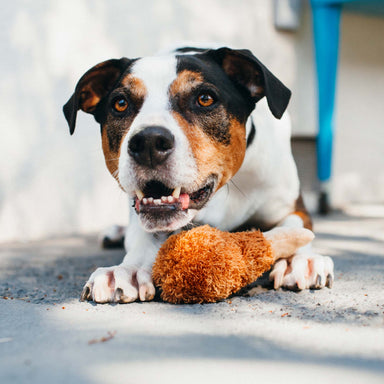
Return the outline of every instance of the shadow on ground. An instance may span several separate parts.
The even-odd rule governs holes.
[[[335,288],[297,292],[271,290],[267,274],[236,296],[222,303],[203,305],[170,305],[159,302],[127,305],[92,305],[77,302],[84,283],[95,268],[119,264],[124,256],[124,250],[100,250],[94,236],[76,236],[33,243],[3,245],[0,255],[0,299],[5,316],[0,323],[0,339],[6,337],[13,341],[0,343],[0,353],[6,347],[6,359],[1,363],[0,378],[2,382],[25,382],[31,378],[40,383],[95,382],[90,377],[101,370],[109,377],[96,382],[114,382],[118,374],[117,382],[122,382],[127,364],[137,367],[150,362],[164,364],[173,369],[171,362],[193,362],[194,366],[208,361],[223,362],[223,368],[214,374],[226,383],[225,365],[234,363],[236,368],[250,362],[258,368],[270,363],[285,369],[291,366],[309,370],[337,369],[353,378],[353,372],[382,375],[384,371],[383,353],[377,353],[377,343],[383,342],[382,334],[384,302],[380,295],[384,287],[384,263],[382,243],[373,231],[344,231],[350,222],[359,220],[344,215],[322,220],[316,243],[321,250],[334,257],[336,272]],[[88,345],[89,339],[106,335],[114,325],[118,332],[112,341]],[[308,350],[306,331],[302,328],[313,328],[311,336],[321,343],[330,341],[319,350],[318,345]],[[347,328],[355,329],[351,336],[358,342],[343,350],[343,344],[350,339]],[[275,336],[263,333],[262,326],[277,331]],[[342,231],[328,230],[327,219],[331,224],[341,227]],[[374,220],[362,220],[368,225],[376,225]],[[61,312],[61,304],[65,304],[70,309]],[[333,335],[342,337],[334,344]],[[370,338],[359,341],[359,335]],[[297,377],[293,368],[292,377]],[[377,223],[383,225],[383,219]]]
[[[85,236],[50,240],[42,242],[34,242],[27,244],[13,245],[5,248],[0,259],[2,266],[0,289],[0,296],[28,301],[32,303],[58,303],[79,298],[83,286],[93,271],[98,267],[119,264],[122,260],[125,254],[123,249],[111,250],[104,250],[99,247],[95,236]]]

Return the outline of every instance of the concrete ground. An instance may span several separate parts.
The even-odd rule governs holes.
[[[384,383],[384,207],[352,207],[343,213],[335,213],[325,218],[316,218],[316,246],[319,251],[334,258],[336,273],[334,287],[317,291],[309,290],[301,292],[275,291],[256,285],[245,294],[216,304],[202,305],[171,305],[160,302],[138,303],[123,305],[96,305],[92,303],[80,303],[78,299],[84,282],[95,267],[112,265],[119,262],[124,254],[121,250],[103,251],[97,248],[95,237],[76,236],[24,244],[2,244],[0,256],[0,383],[77,383],[254,383],[260,381],[294,383]]]

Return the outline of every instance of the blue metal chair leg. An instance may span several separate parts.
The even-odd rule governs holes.
[[[337,4],[318,4],[317,0],[312,0],[313,20],[318,90],[318,105],[319,127],[317,139],[317,164],[318,176],[320,183],[319,212],[324,214],[328,212],[330,208],[329,197],[329,189],[331,178],[334,114],[335,92],[339,42],[339,29],[341,9],[341,5]]]

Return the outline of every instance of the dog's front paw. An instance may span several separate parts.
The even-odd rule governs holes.
[[[281,287],[293,290],[314,289],[319,289],[326,286],[331,288],[334,280],[334,267],[332,259],[330,257],[312,253],[298,253],[288,260],[284,259],[278,260],[275,264],[270,274],[270,280],[273,280],[275,290]]]
[[[128,267],[121,265],[105,268],[98,268],[90,277],[88,281],[85,285],[81,294],[80,301],[92,300],[98,303],[106,303],[110,302],[121,303],[128,303],[133,302],[139,299],[142,301],[149,301],[153,299],[155,295],[155,288],[152,282],[151,274],[148,270]]]

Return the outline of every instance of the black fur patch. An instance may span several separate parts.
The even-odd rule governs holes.
[[[98,64],[90,69],[81,77],[76,86],[75,91],[69,100],[63,107],[63,112],[68,123],[71,135],[74,133],[76,122],[77,113],[80,108],[89,113],[93,114],[96,120],[100,123],[100,113],[97,117],[99,106],[105,98],[114,88],[119,82],[124,73],[128,70],[137,59],[132,59],[122,58],[120,59],[112,59]],[[87,96],[101,98],[98,104],[94,106],[90,105],[85,110],[83,103],[87,101]]]
[[[185,47],[179,47],[181,48],[177,48],[174,52],[184,53],[193,52],[204,52],[208,50],[210,48],[203,48]]]
[[[201,74],[207,85],[211,86],[218,92],[219,102],[223,105],[230,115],[234,117],[241,123],[245,123],[249,115],[253,110],[255,105],[253,101],[246,92],[238,87],[232,82],[219,64],[213,61],[211,57],[203,53],[201,54],[177,56],[177,73],[188,70]]]
[[[191,71],[201,75],[204,81],[203,84],[189,90],[189,92],[175,95],[171,101],[172,108],[183,116],[189,123],[199,125],[205,133],[216,141],[225,145],[229,145],[231,141],[230,129],[231,123],[231,119],[235,119],[244,125],[254,107],[230,80],[218,64],[202,54],[195,55],[187,55],[177,56],[177,72],[178,74],[185,70]],[[214,105],[207,107],[200,107],[197,103],[197,99],[200,93],[206,93],[210,93],[215,100]]]
[[[256,128],[253,120],[251,116],[250,121],[251,119],[251,128],[247,138],[246,148],[247,148],[253,143],[256,133]]]

